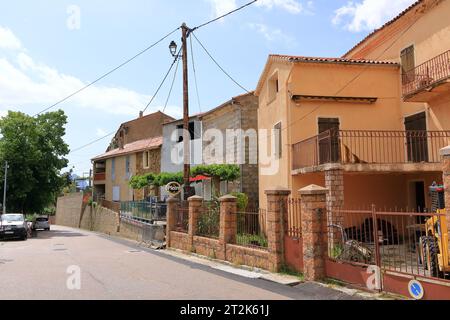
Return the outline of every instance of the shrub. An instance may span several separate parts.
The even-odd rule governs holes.
[[[248,200],[249,202],[248,196],[244,193],[238,192],[234,192],[230,194],[237,198],[237,207],[238,211],[245,211],[248,205]]]

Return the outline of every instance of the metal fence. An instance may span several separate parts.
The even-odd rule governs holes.
[[[130,201],[128,202],[120,202],[120,211],[121,215],[126,217],[131,218],[142,221],[166,221],[166,209],[167,207],[165,203],[161,203],[144,201]]]
[[[292,238],[300,238],[302,234],[301,221],[301,198],[288,198],[286,205],[287,217],[287,221],[285,221],[285,234]]]
[[[411,70],[407,72],[402,75],[402,82],[403,96],[413,95],[416,92],[424,89],[450,77],[450,50],[449,50],[431,59]]]
[[[377,265],[383,270],[425,277],[445,279],[445,275],[443,262],[439,258],[441,254],[448,255],[441,250],[448,246],[443,242],[447,240],[440,229],[441,219],[445,218],[443,214],[429,213],[423,213],[395,211],[376,211],[374,207],[368,210],[337,210],[333,211],[334,223],[328,226],[328,254],[330,258],[356,264],[369,265]]]
[[[175,214],[175,227],[176,231],[184,233],[188,233],[189,231],[189,209],[187,201],[183,201],[179,203],[178,203],[176,207]]]
[[[213,202],[208,203],[204,203],[200,214],[197,220],[197,230],[196,235],[215,239],[219,238],[220,228],[220,206]]]
[[[332,129],[313,137],[293,145],[293,169],[295,170],[329,163],[352,164],[393,164],[416,163],[438,163],[441,161],[439,151],[450,143],[450,131],[427,131],[423,130],[415,131],[386,131],[364,130],[334,130]]]
[[[237,212],[236,215],[237,230],[236,239],[236,245],[260,248],[268,248],[268,242],[266,234],[266,210],[262,209],[258,209],[253,212]]]

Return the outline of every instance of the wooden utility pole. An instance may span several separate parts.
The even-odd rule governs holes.
[[[182,51],[183,73],[183,133],[184,167],[183,175],[184,187],[184,196],[185,200],[193,194],[192,189],[190,186],[190,144],[189,119],[189,105],[188,82],[188,65],[187,54],[188,50],[187,41],[189,29],[184,22],[181,27],[182,31]]]

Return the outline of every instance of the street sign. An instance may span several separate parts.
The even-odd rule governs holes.
[[[172,196],[175,196],[181,193],[182,189],[181,185],[177,182],[174,181],[167,184],[165,188],[168,193]]]
[[[408,285],[408,290],[412,298],[419,300],[423,299],[424,295],[424,291],[423,287],[420,282],[419,282],[415,280],[411,280]]]

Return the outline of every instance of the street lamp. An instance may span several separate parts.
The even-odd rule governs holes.
[[[170,51],[173,57],[175,57],[177,53],[177,45],[175,41],[172,41],[169,46]]]

